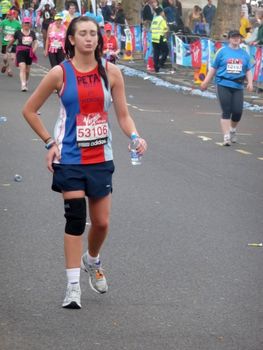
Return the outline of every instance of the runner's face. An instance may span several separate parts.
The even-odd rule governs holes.
[[[62,19],[59,19],[55,21],[57,27],[59,28],[60,27],[62,23]]]
[[[235,46],[239,45],[241,41],[241,37],[239,36],[233,36],[235,37],[231,37],[230,40],[229,38],[230,44]]]
[[[98,37],[97,26],[92,22],[80,22],[76,24],[76,31],[74,37],[73,36],[69,37],[71,44],[75,45],[75,50],[79,51],[81,53],[89,53],[94,52],[98,44]]]

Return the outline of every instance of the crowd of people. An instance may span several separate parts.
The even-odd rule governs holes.
[[[37,62],[36,50],[40,43],[44,50],[44,55],[48,57],[51,67],[58,65],[66,58],[65,47],[66,32],[72,20],[80,16],[84,9],[79,10],[76,2],[67,2],[65,10],[57,13],[53,0],[41,0],[39,3],[35,0],[25,9],[20,9],[19,3],[13,3],[9,0],[0,0],[1,10],[0,26],[1,36],[1,44],[2,60],[1,73],[12,77],[14,66],[19,67],[20,75],[21,91],[28,91],[28,87],[30,72],[30,68],[33,62]],[[84,12],[95,19],[99,26],[106,33],[103,37],[104,43],[103,50],[103,54],[106,60],[115,63],[118,58],[123,52],[125,45],[124,28],[127,23],[123,9],[120,0],[115,4],[113,1],[111,6],[107,5],[106,1],[101,1],[98,5],[98,16],[90,12]],[[112,28],[111,23],[121,24],[122,38],[120,48],[118,46],[118,42],[112,32]]]
[[[216,11],[216,6],[212,2],[212,0],[208,0],[207,4],[203,9],[198,5],[194,5],[193,9],[189,10],[187,14],[183,14],[183,10],[182,3],[178,0],[163,0],[162,2],[155,0],[146,0],[144,5],[142,9],[142,22],[145,28],[150,28],[151,23],[155,15],[156,8],[161,7],[164,11],[165,18],[167,22],[168,27],[170,32],[176,32],[185,30],[189,33],[196,34],[204,34],[209,35],[213,19],[214,19]]]

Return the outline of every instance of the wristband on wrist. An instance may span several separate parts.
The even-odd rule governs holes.
[[[131,132],[130,139],[140,138],[139,137],[134,131],[132,134]]]
[[[51,139],[50,140],[45,146],[45,147],[48,151],[52,146],[56,144],[55,140]]]
[[[52,137],[49,137],[43,141],[45,142],[43,143],[47,144],[50,139],[51,141]]]

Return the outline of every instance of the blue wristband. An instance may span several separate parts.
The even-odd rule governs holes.
[[[56,144],[55,140],[50,140],[45,146],[45,147],[48,151],[52,146]]]

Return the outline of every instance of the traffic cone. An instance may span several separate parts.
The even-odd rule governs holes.
[[[125,51],[123,56],[123,60],[133,60],[132,51],[132,39],[130,30],[128,28],[124,30],[126,35]]]
[[[151,56],[148,57],[147,67],[147,71],[154,71],[154,64],[153,57]]]
[[[207,71],[207,64],[205,63],[203,63],[199,69],[197,68],[194,69],[194,83],[197,84],[201,84],[201,83],[205,78]]]
[[[197,84],[201,84],[201,82],[199,78],[199,68],[194,68],[194,83]]]
[[[126,44],[125,51],[123,56],[123,60],[133,60],[132,52],[131,49],[131,45],[128,44],[130,43]]]

